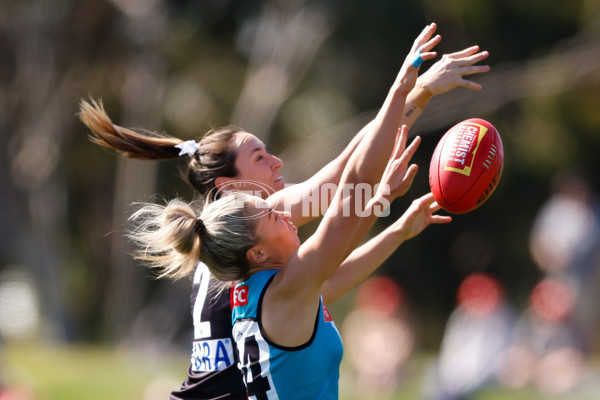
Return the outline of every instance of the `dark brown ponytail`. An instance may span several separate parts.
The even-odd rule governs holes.
[[[114,124],[105,111],[102,102],[93,100],[87,101],[81,100],[78,116],[91,132],[89,140],[101,146],[117,152],[124,157],[146,160],[159,160],[179,157],[180,149],[175,147],[184,141],[175,137],[150,131],[137,132]],[[228,125],[210,131],[200,140],[198,149],[189,162],[186,178],[196,191],[204,197],[208,196],[215,187],[215,181],[217,177],[235,177],[238,173],[235,163],[237,153],[231,145],[235,134],[243,131],[240,127]]]
[[[78,115],[81,120],[91,131],[90,138],[91,141],[103,147],[116,151],[124,157],[147,160],[158,160],[178,157],[179,149],[173,147],[183,142],[177,138],[159,134],[155,132],[147,131],[144,134],[113,124],[111,120],[105,111],[101,102],[91,101],[91,103],[82,100],[80,104],[80,109]]]

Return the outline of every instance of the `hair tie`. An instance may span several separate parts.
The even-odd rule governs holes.
[[[192,156],[196,153],[200,146],[200,143],[195,141],[196,140],[188,140],[186,141],[181,143],[173,147],[180,149],[178,156],[187,155],[191,157]]]
[[[195,225],[195,229],[196,233],[200,235],[201,234],[206,231],[206,227],[203,221],[199,218],[197,218],[196,221]]]

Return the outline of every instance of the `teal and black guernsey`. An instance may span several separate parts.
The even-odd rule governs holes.
[[[246,384],[249,399],[262,400],[296,400],[317,399],[338,400],[339,368],[343,353],[342,341],[335,324],[321,298],[312,336],[305,344],[295,347],[280,346],[266,338],[261,326],[261,306],[265,291],[278,271],[261,271],[242,283],[237,284],[232,294],[232,312],[233,334],[239,356],[239,366]]]

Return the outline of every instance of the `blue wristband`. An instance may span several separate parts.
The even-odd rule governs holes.
[[[425,61],[420,57],[421,51],[421,47],[423,46],[421,46],[414,52],[416,53],[413,53],[411,61],[411,65],[417,68]]]

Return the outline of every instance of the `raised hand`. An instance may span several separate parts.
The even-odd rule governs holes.
[[[411,187],[415,176],[418,171],[418,167],[415,163],[409,166],[409,163],[416,151],[421,141],[420,137],[416,137],[408,147],[406,147],[408,133],[408,129],[404,124],[398,131],[394,147],[392,154],[381,179],[379,189],[380,191],[389,190],[385,195],[392,200],[405,194]]]
[[[403,94],[408,94],[414,86],[417,80],[419,67],[422,62],[435,58],[438,53],[431,51],[441,40],[441,36],[437,35],[432,38],[438,26],[434,23],[429,24],[431,25],[426,26],[413,43],[413,45],[402,66],[395,83],[400,87]]]
[[[479,90],[483,87],[475,82],[465,79],[465,76],[477,74],[486,72],[490,70],[489,65],[474,65],[490,56],[487,51],[483,51],[479,52],[479,46],[475,45],[457,52],[443,55],[441,59],[437,62],[417,79],[417,85],[427,89],[432,97],[433,96],[445,93],[457,87],[463,87],[475,90]]]
[[[433,214],[441,208],[435,201],[432,193],[429,193],[413,201],[409,207],[405,212],[393,225],[403,237],[405,241],[414,237],[424,230],[429,224],[440,224],[452,222],[452,217]]]

